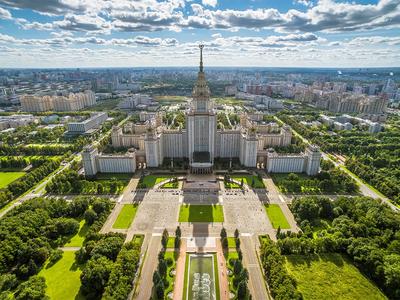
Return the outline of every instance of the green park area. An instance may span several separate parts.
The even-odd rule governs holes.
[[[109,99],[97,101],[96,105],[86,108],[86,110],[91,111],[106,111],[113,110],[117,108],[117,106],[121,100],[122,99],[118,98],[116,99]]]
[[[138,187],[143,188],[151,188],[155,186],[157,184],[161,182],[174,177],[175,176],[163,175],[148,175],[143,177],[139,180]],[[164,187],[165,183],[163,186]]]
[[[63,300],[79,300],[86,299],[79,293],[80,285],[81,287],[80,275],[82,271],[80,266],[77,265],[75,261],[75,251],[64,251],[61,259],[51,266],[47,265],[40,271],[38,275],[44,277],[46,281],[47,286],[46,290],[46,294],[52,299]]]
[[[309,176],[305,174],[283,173],[276,173],[270,175],[274,182],[282,193],[303,194],[357,194],[358,190],[356,183],[354,181],[338,168],[334,168],[326,172],[322,172],[315,176]]]
[[[263,181],[257,176],[251,175],[232,175],[231,178],[236,181],[240,183],[243,179],[243,183],[253,188],[265,188]]]
[[[224,181],[224,185],[226,189],[239,189],[241,188],[240,184],[230,181]]]
[[[155,100],[161,105],[167,105],[171,104],[178,103],[186,102],[188,98],[186,96],[168,95],[157,95],[159,96],[154,96],[154,100]]]
[[[244,100],[237,99],[234,97],[216,97],[218,98],[213,98],[213,99],[217,105],[221,105],[226,104],[224,105],[238,106],[245,105],[246,103],[246,101]]]
[[[295,255],[290,255],[286,256],[286,266],[289,272],[295,279],[297,284],[297,288],[302,294],[304,299],[333,299],[387,299],[383,293],[371,282],[367,278],[363,276],[357,268],[342,255],[334,253],[329,254]]]
[[[179,182],[177,181],[172,181],[170,182],[164,183],[161,187],[161,188],[166,189],[178,189],[179,187]]]
[[[193,205],[185,204],[181,205],[179,215],[179,222],[224,222],[224,218],[223,209],[222,205]]]
[[[269,219],[274,229],[279,229],[277,228],[286,229],[290,229],[290,226],[283,213],[279,205],[277,204],[266,204],[265,207],[266,212]]]
[[[25,175],[25,172],[0,172],[0,188],[4,188],[5,187],[12,182]]]
[[[133,221],[137,211],[138,207],[138,205],[134,204],[124,204],[113,226],[114,229],[128,229]]]
[[[87,233],[90,227],[85,221],[86,220],[81,220],[79,224],[79,229],[78,233],[72,236],[64,246],[67,247],[80,247],[82,246]]]

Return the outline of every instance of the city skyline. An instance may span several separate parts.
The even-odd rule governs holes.
[[[45,1],[38,2],[22,0],[15,1],[0,0],[0,65],[5,68],[19,68],[110,67],[195,66],[194,62],[198,54],[197,44],[204,43],[207,66],[310,67],[400,67],[400,2],[395,0],[334,1],[330,0],[258,1],[197,0],[193,1],[174,0],[158,1],[153,0],[135,1]]]

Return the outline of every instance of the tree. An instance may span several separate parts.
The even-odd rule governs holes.
[[[239,233],[238,229],[235,229],[234,235],[235,239],[238,239],[239,237]]]
[[[179,249],[181,244],[181,240],[179,236],[176,236],[174,240],[174,247],[175,249]]]
[[[235,276],[239,275],[243,268],[243,266],[241,260],[236,260],[234,266],[234,271],[233,269]]]
[[[238,237],[236,240],[235,238],[236,249],[240,249],[240,240]]]
[[[222,243],[222,247],[225,251],[228,250],[229,245],[228,240],[227,238],[223,238],[221,242]]]
[[[226,238],[227,238],[227,233],[225,228],[223,227],[221,230],[220,235],[221,241]]]
[[[86,210],[84,214],[84,218],[86,222],[88,225],[92,225],[98,217],[97,213],[91,208],[90,208]]]
[[[384,259],[384,266],[385,284],[390,288],[389,290],[393,296],[393,298],[396,298],[400,296],[400,255],[392,254],[391,255],[385,256]]]
[[[158,271],[161,277],[164,278],[165,278],[167,271],[168,266],[166,261],[164,260],[166,259],[161,259],[160,261],[159,259],[158,270]]]
[[[87,198],[81,197],[77,197],[69,204],[70,212],[71,217],[78,217],[84,214],[84,212],[88,209],[89,205],[89,201]]]
[[[177,226],[175,233],[175,234],[177,237],[181,237],[181,230],[179,226]]]
[[[154,270],[153,277],[153,284],[156,285],[157,285],[158,282],[162,281],[162,278],[159,272],[158,271],[157,269],[155,272]]]
[[[287,178],[289,178],[287,179],[293,181],[297,181],[299,180],[299,176],[297,174],[293,173],[289,173]]]
[[[169,237],[168,231],[165,229],[164,228],[162,235],[162,237],[161,242],[164,249],[168,248],[167,247],[167,245]]]
[[[118,188],[118,180],[117,182],[116,178],[112,178],[112,180],[111,180],[109,185],[110,193],[112,194],[116,193],[116,192]]]
[[[97,194],[103,194],[104,190],[104,188],[102,184],[101,183],[97,183]]]
[[[163,281],[159,281],[155,287],[155,295],[157,298],[155,299],[163,300],[164,298],[165,289]]]
[[[4,291],[11,290],[18,286],[18,280],[15,274],[2,274],[4,275],[0,275],[0,291]]]
[[[239,282],[237,290],[237,295],[238,299],[247,299],[248,295],[247,281],[243,280]]]
[[[96,257],[103,256],[113,261],[115,261],[119,253],[124,242],[124,236],[119,234],[110,234],[106,236],[104,236],[94,244],[92,250],[87,252],[89,252],[91,257]],[[93,245],[87,243],[85,247],[88,249]]]
[[[22,283],[18,288],[15,295],[15,299],[18,300],[38,300],[49,299],[45,294],[46,285],[45,280],[45,278],[38,276],[31,276],[27,281]]]
[[[97,298],[103,294],[104,288],[108,281],[113,265],[112,261],[103,256],[98,257],[90,259],[87,263],[80,276],[82,285],[81,286],[82,291],[84,295],[88,298]]]

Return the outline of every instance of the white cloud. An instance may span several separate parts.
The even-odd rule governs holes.
[[[313,1],[311,0],[295,0],[294,2],[305,6],[308,7],[312,7],[313,5]]]
[[[0,19],[9,20],[7,19],[12,19],[12,17],[11,13],[7,10],[1,7],[0,8]]]
[[[265,8],[240,10],[226,9],[210,10],[197,3],[190,4],[191,11],[185,10],[185,0],[139,0],[135,1],[125,0],[77,0],[66,2],[62,0],[50,0],[34,1],[22,0],[0,0],[0,4],[16,8],[29,8],[44,13],[64,14],[64,20],[45,23],[33,22],[21,22],[24,29],[50,30],[57,27],[66,30],[109,33],[113,30],[131,32],[148,32],[165,30],[178,31],[185,28],[214,29],[223,29],[233,31],[244,29],[260,30],[265,29],[272,29],[278,32],[341,32],[389,28],[400,28],[400,0],[379,0],[377,4],[359,4],[351,2],[336,2],[332,0],[320,0],[313,6],[308,5],[306,11],[291,9],[286,12],[282,12],[272,8]],[[218,2],[214,0],[203,0],[202,5],[215,6]],[[10,17],[9,12],[3,9],[0,13],[4,18]],[[308,0],[300,0],[305,3],[313,3]]]
[[[217,4],[217,0],[202,0],[202,3],[203,5],[215,7]]]

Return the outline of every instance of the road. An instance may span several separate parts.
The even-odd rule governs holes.
[[[258,260],[256,252],[256,246],[252,239],[252,237],[248,236],[240,236],[241,243],[241,247],[243,254],[243,258],[244,266],[248,269],[249,275],[249,281],[248,286],[252,296],[252,299],[259,300],[271,299],[267,291],[265,282],[261,267]]]
[[[138,294],[133,299],[144,300],[150,299],[153,283],[153,274],[157,267],[158,263],[158,254],[161,248],[161,234],[158,236],[151,236],[150,241],[148,245],[146,258],[145,258],[143,267],[139,282],[138,290]]]
[[[386,197],[379,194],[369,187],[363,180],[353,173],[348,170],[343,164],[334,160],[325,152],[324,153],[321,149],[321,154],[323,159],[332,162],[335,166],[340,168],[352,178],[355,180],[358,185],[360,189],[360,191],[364,196],[371,197],[376,199],[380,199],[390,207],[394,210],[398,212],[400,209],[396,206],[392,204],[390,200]],[[311,142],[300,134],[294,130],[292,128],[292,132],[304,142],[307,144],[311,144]],[[274,117],[278,122],[283,123],[284,123],[282,120],[275,116]]]

